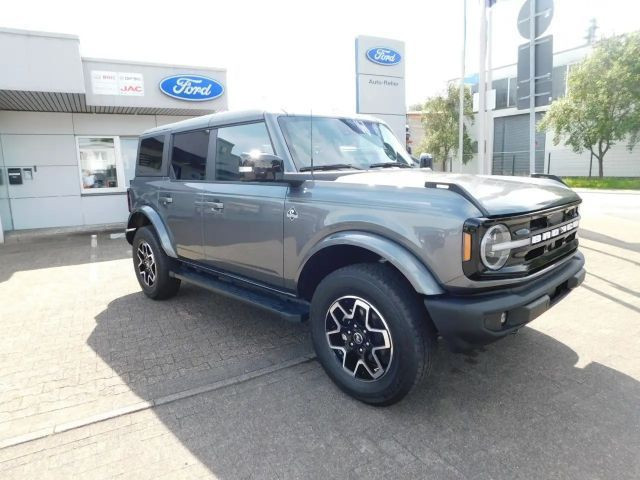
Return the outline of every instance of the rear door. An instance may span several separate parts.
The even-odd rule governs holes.
[[[273,154],[274,150],[265,123],[261,121],[220,127],[216,131],[215,153],[215,167],[211,173],[213,181],[204,185],[203,195],[204,209],[203,224],[205,261],[217,269],[247,277],[261,282],[278,286],[282,285],[283,257],[283,224],[285,196],[288,188],[286,184],[256,180],[253,170],[249,166],[251,156],[259,152]]]
[[[202,228],[203,215],[202,202],[202,193],[206,180],[206,173],[210,147],[210,129],[200,129],[190,131],[175,133],[171,136],[169,155],[169,177],[164,182],[158,194],[158,200],[159,210],[173,238],[174,245],[178,256],[191,260],[198,261],[204,260]]]

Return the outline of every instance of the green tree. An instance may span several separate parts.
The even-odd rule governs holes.
[[[557,145],[562,141],[576,153],[588,150],[597,158],[599,165],[599,177],[603,176],[603,162],[606,154],[615,143],[625,139],[629,139],[628,147],[630,152],[639,140],[640,126],[640,32],[614,37],[600,41],[589,56],[577,66],[570,68],[568,83],[568,91],[565,97],[553,102],[540,124],[540,130],[551,130],[554,135],[553,144]]]
[[[459,144],[459,86],[450,84],[445,95],[434,96],[428,99],[422,108],[422,122],[425,133],[425,137],[420,147],[421,151],[430,153],[436,161],[442,162],[443,168],[450,154],[458,152]],[[470,89],[465,86],[464,103],[464,118],[472,123],[473,119],[472,98]],[[463,160],[465,164],[470,160],[472,151],[472,143],[467,131],[467,127],[465,124],[463,136]]]

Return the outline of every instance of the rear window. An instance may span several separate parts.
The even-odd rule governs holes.
[[[142,175],[159,175],[161,171],[162,165],[163,151],[165,140],[165,135],[160,135],[158,136],[143,138],[140,143],[138,158],[138,170],[137,174]]]
[[[176,134],[173,137],[173,145],[171,158],[172,178],[178,180],[205,180],[209,138],[209,130],[194,131]]]

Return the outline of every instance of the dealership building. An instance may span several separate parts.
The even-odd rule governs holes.
[[[134,173],[138,136],[147,129],[188,118],[227,109],[226,69],[158,64],[81,57],[78,36],[8,29],[0,29],[0,55],[2,66],[0,78],[0,219],[2,231],[60,227],[75,227],[125,222],[127,215],[126,189]]]

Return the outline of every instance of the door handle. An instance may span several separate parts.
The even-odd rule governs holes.
[[[224,207],[224,203],[220,202],[213,202],[208,201],[204,202],[206,206],[208,206],[215,210],[222,210]]]
[[[173,203],[173,200],[171,196],[165,195],[164,196],[160,196],[159,201],[166,206],[168,204]]]

